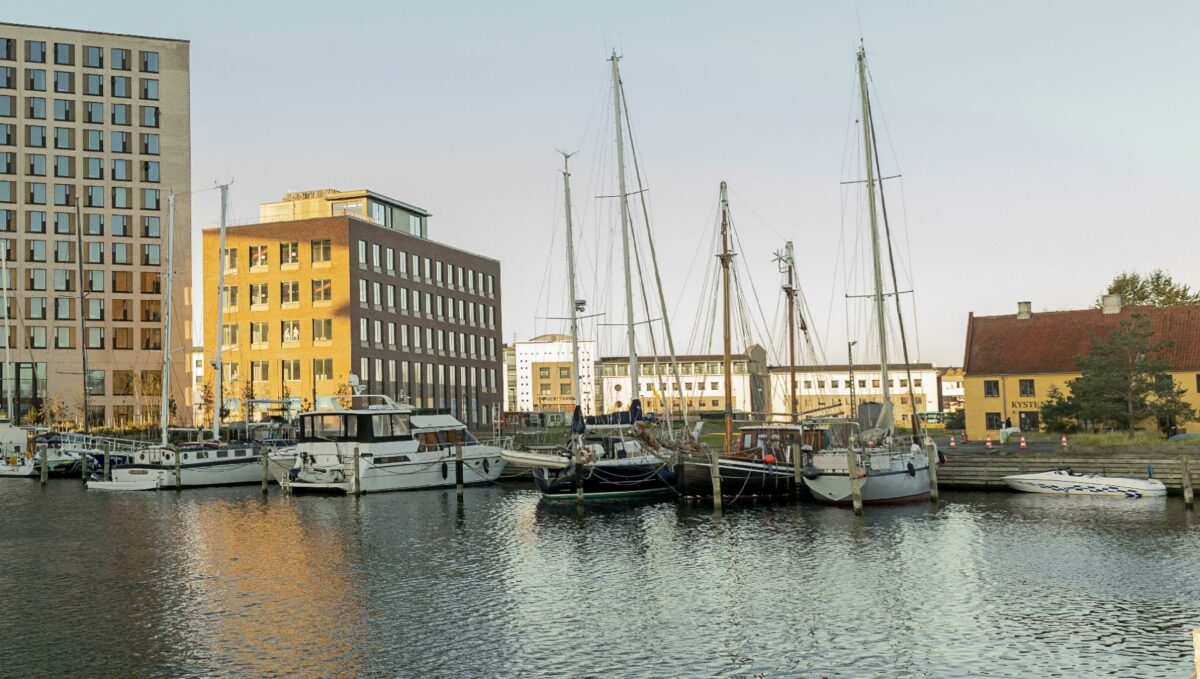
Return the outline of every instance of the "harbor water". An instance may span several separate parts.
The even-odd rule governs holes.
[[[943,493],[942,506],[868,507],[863,518],[834,507],[765,504],[729,508],[717,519],[707,507],[661,503],[590,506],[547,502],[527,486],[469,488],[460,506],[453,489],[350,497],[286,497],[274,486],[266,499],[253,487],[141,493],[87,493],[77,482],[0,479],[0,637],[5,641],[0,675],[15,677],[728,677],[1187,677],[1191,669],[1190,629],[1200,626],[1200,517],[1175,498],[1134,500],[986,493]]]

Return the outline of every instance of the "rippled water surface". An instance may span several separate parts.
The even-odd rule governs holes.
[[[373,495],[360,498],[261,496],[256,487],[130,494],[88,493],[72,481],[52,481],[46,489],[26,480],[0,479],[0,639],[4,639],[0,675],[17,677],[400,676],[408,677],[723,676],[874,677],[1188,677],[1191,627],[1200,627],[1200,519],[1177,499],[1137,501],[1002,494],[944,494],[942,507],[870,508],[861,519],[842,509],[803,505],[735,506],[716,519],[708,509],[664,503],[577,508],[546,503],[529,487],[469,488],[460,507],[452,490]]]

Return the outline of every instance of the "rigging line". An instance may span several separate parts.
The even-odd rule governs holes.
[[[765,331],[766,325],[765,315],[761,305],[761,299],[757,292],[753,277],[749,272],[749,265],[744,255],[742,265],[746,267],[752,294],[754,298],[756,307],[762,320],[763,328]],[[730,230],[736,240],[738,249],[745,254],[746,251],[740,240],[740,232],[734,225],[732,217],[730,219]]]
[[[912,383],[912,372],[907,340],[904,330],[904,323],[896,271],[890,227],[884,194],[883,183],[879,182],[879,198],[887,241],[889,262],[891,270],[898,325],[903,355],[905,362],[905,372],[908,384],[909,398],[912,411],[911,429],[914,440],[919,436],[919,421],[917,415],[915,395]],[[872,114],[869,107],[870,97],[864,92],[868,102],[868,124],[871,135],[873,152],[876,169],[882,172],[879,160],[878,148]]]
[[[736,190],[729,189],[730,191],[740,202],[742,207],[744,207],[775,235],[785,241],[789,239],[777,230],[764,218],[755,211],[749,203],[749,202],[740,196]]]
[[[549,289],[552,266],[546,266],[540,281],[538,295],[535,302],[535,313],[543,311],[542,316],[549,316],[550,295]],[[552,218],[550,228],[550,238],[547,255],[547,261],[553,260],[557,228],[557,218]],[[554,202],[554,210],[556,214],[559,207],[559,194],[556,188]],[[540,322],[535,316],[534,323],[535,336],[542,334],[538,331]],[[543,295],[545,295],[546,305],[545,311],[542,308]]]
[[[619,80],[618,85],[621,95],[625,120],[638,189],[639,200],[642,207],[646,237],[650,250],[651,261],[663,319],[664,332],[666,337],[671,365],[677,388],[682,394],[682,382],[675,351],[675,346],[670,326],[670,317],[666,305],[654,242],[636,143],[628,107],[628,102],[623,85],[623,81]],[[686,401],[681,398],[681,409],[685,427],[688,413]],[[670,435],[671,418],[670,409],[667,410],[668,434]],[[653,331],[651,325],[649,329],[653,343]],[[647,303],[647,318],[651,317]],[[643,297],[645,295],[643,280]]]
[[[705,242],[711,242],[709,237],[697,239],[694,252],[688,268],[688,272],[683,281],[680,291],[673,308],[677,310],[682,306],[683,298],[686,292],[689,288],[688,284],[693,273],[702,248]],[[706,218],[704,223],[712,223],[712,218],[717,202],[715,200],[710,206],[710,210]],[[702,269],[706,276],[711,269],[705,265]]]

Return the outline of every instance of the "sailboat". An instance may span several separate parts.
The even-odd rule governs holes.
[[[509,461],[533,467],[534,482],[546,498],[583,500],[668,494],[672,492],[670,465],[655,452],[647,449],[628,433],[641,429],[642,410],[638,396],[639,368],[635,332],[631,242],[632,238],[625,168],[623,94],[616,50],[610,57],[616,140],[626,311],[626,332],[630,363],[631,402],[628,411],[616,417],[594,418],[589,424],[583,416],[580,401],[581,390],[578,343],[580,306],[577,302],[568,157],[565,153],[563,174],[566,209],[567,255],[571,316],[571,331],[576,400],[572,421],[571,442],[557,454],[512,455]]]
[[[878,335],[882,407],[872,427],[863,430],[857,421],[846,420],[828,423],[831,446],[811,455],[803,470],[804,483],[818,501],[837,504],[853,504],[857,510],[861,504],[909,502],[928,498],[930,491],[929,460],[937,455],[932,441],[927,441],[928,451],[923,449],[911,386],[908,401],[914,409],[910,421],[913,428],[911,437],[898,436],[894,421],[889,379],[887,312],[885,298],[890,294],[895,300],[898,325],[906,369],[909,365],[903,318],[900,312],[899,289],[885,293],[882,268],[881,239],[886,237],[890,253],[890,234],[880,235],[879,214],[881,207],[886,228],[886,204],[883,199],[882,184],[877,187],[879,164],[875,144],[875,134],[867,85],[865,51],[860,49],[856,55],[860,93],[874,287],[872,298]],[[891,277],[895,289],[896,273],[892,262]],[[913,385],[911,374],[905,384]]]
[[[732,323],[730,271],[735,254],[730,250],[730,216],[726,182],[721,182],[720,189],[721,229],[721,252],[718,256],[721,268],[723,324],[724,424],[723,447],[719,454],[705,453],[697,449],[691,454],[681,454],[675,469],[679,492],[687,496],[712,496],[716,506],[720,506],[723,497],[780,496],[795,493],[797,489],[794,461],[798,461],[805,443],[805,430],[799,423],[766,423],[740,427],[735,438],[733,410],[732,365]]]
[[[165,275],[164,334],[160,408],[161,438],[160,445],[137,451],[126,461],[113,465],[109,478],[89,481],[88,488],[95,490],[152,490],[163,488],[203,487],[254,483],[262,480],[262,472],[257,449],[249,444],[222,445],[219,441],[220,406],[214,407],[214,441],[174,446],[169,441],[170,347],[172,316],[174,209],[174,194],[168,195],[167,262]],[[221,185],[221,203],[220,252],[224,252],[228,185]],[[221,328],[221,316],[224,261],[222,256],[218,285],[218,311],[217,328]],[[220,370],[220,341],[217,341],[217,370]],[[220,405],[220,382],[218,378],[216,403]]]

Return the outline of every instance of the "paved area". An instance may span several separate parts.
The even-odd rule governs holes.
[[[1002,445],[995,438],[992,442],[992,450],[988,450],[984,441],[977,441],[973,440],[967,443],[962,443],[960,439],[956,439],[958,442],[955,451],[949,448],[949,436],[934,437],[938,448],[946,454],[953,454],[954,452],[973,453],[1002,452],[1006,451],[1013,452],[1019,451],[1019,438],[1010,439],[1006,444]],[[1060,443],[1052,441],[1028,441],[1026,452],[1037,452],[1052,453],[1061,451]]]

